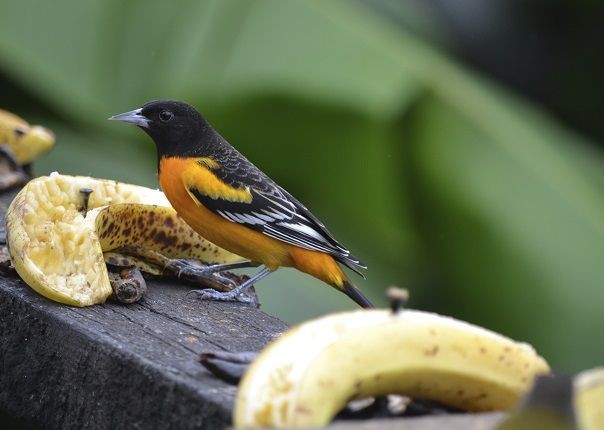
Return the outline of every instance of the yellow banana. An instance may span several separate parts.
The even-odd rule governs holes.
[[[575,390],[574,399],[575,415],[581,430],[604,430],[604,367],[600,367],[581,372],[575,378]]]
[[[46,128],[39,126],[32,126],[21,118],[7,111],[0,110],[0,145],[6,145],[19,164],[24,165],[31,163],[37,157],[47,152],[53,147],[55,140],[54,134]]]
[[[326,425],[349,400],[394,393],[431,399],[470,411],[506,410],[511,408],[529,388],[535,375],[549,372],[548,364],[527,344],[519,343],[501,335],[461,321],[431,313],[409,310],[394,313],[383,310],[365,310],[337,314],[314,320],[293,328],[267,347],[252,364],[242,380],[237,396],[233,419],[235,427],[308,427]]]
[[[108,180],[55,174],[32,180],[19,192],[8,209],[6,219],[9,254],[17,272],[28,285],[44,296],[56,301],[76,306],[85,306],[104,302],[112,292],[103,253],[125,245],[137,245],[158,251],[170,258],[195,258],[213,262],[229,262],[242,259],[236,255],[215,246],[190,229],[176,214],[161,191]]]

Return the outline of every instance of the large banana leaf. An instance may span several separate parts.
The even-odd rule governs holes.
[[[150,185],[155,185],[153,146],[140,133],[106,122],[104,118],[155,98],[177,98],[196,104],[230,141],[313,209],[345,244],[369,263],[368,280],[358,282],[376,301],[390,282],[411,288],[415,305],[454,314],[531,342],[556,366],[574,369],[603,361],[604,345],[584,333],[604,326],[604,315],[598,308],[604,301],[604,205],[601,155],[585,149],[584,142],[530,106],[468,72],[417,39],[361,8],[357,3],[338,1],[231,0],[154,2],[105,0],[41,2],[25,0],[3,3],[0,15],[0,69],[43,106],[39,109],[14,103],[4,107],[28,110],[56,130],[60,141],[55,151],[36,166],[40,173],[56,170],[104,176]],[[267,310],[294,321],[336,309],[353,307],[345,297],[302,275],[283,270],[258,287]]]

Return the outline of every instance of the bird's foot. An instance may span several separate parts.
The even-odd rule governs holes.
[[[201,279],[212,280],[228,287],[234,288],[238,285],[234,280],[210,269],[213,266],[203,266],[194,264],[189,261],[180,259],[169,259],[163,269],[166,270],[170,273],[174,273],[178,279],[181,279],[193,282],[197,282]]]
[[[200,290],[192,290],[189,292],[195,294],[198,299],[205,300],[209,300],[231,302],[238,302],[248,304],[255,304],[256,302],[253,297],[248,296],[236,290],[234,290],[227,292],[220,292],[213,289],[202,289]]]
[[[189,261],[182,259],[167,259],[164,266],[164,270],[165,270],[176,275],[177,278],[180,278],[188,273],[194,272],[194,273],[205,276],[208,272],[204,270],[204,267],[198,266],[193,264]]]

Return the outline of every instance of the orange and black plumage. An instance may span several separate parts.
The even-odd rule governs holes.
[[[110,118],[136,124],[152,138],[158,149],[158,175],[161,187],[171,204],[182,218],[201,235],[217,245],[250,260],[250,265],[265,265],[264,269],[250,281],[257,281],[282,266],[295,268],[311,275],[345,293],[362,307],[373,307],[360,291],[350,283],[340,266],[344,265],[358,273],[365,265],[345,248],[308,209],[254,165],[217,133],[196,109],[185,103],[173,101],[153,101],[136,110]],[[241,289],[233,293],[221,293],[214,291],[202,290],[204,297],[222,300],[234,299]],[[216,266],[214,270],[223,270],[225,266]]]

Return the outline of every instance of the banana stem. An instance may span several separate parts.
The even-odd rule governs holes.
[[[83,205],[81,211],[83,216],[85,216],[88,210],[90,196],[93,191],[91,188],[82,188],[78,191],[82,194],[83,198]]]
[[[390,287],[387,291],[387,297],[390,303],[390,306],[393,314],[397,313],[402,309],[404,304],[406,304],[409,299],[409,293],[407,289],[396,287]]]
[[[146,283],[139,269],[134,267],[126,268],[117,273],[109,273],[110,283],[113,290],[113,295],[119,302],[129,304],[137,302],[141,299],[147,290]]]

